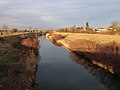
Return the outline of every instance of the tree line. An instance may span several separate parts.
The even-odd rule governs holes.
[[[9,26],[7,24],[3,24],[2,29],[0,31],[0,35],[6,34],[6,36],[9,32],[14,33],[18,31],[17,28],[13,28],[12,30],[9,30]]]
[[[65,27],[67,28],[63,28],[56,30],[59,32],[65,32],[78,33],[97,33],[98,29],[94,28],[94,29],[90,27],[89,21],[88,23],[87,21],[85,27],[76,27],[75,25],[69,28]],[[120,34],[120,21],[114,20],[116,21],[113,21],[111,22],[109,27],[105,29],[107,29],[107,31],[103,32],[98,32],[101,33],[114,34]],[[103,28],[102,27],[102,29],[103,29]]]

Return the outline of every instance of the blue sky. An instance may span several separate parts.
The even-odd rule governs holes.
[[[69,27],[74,25],[79,26],[85,26],[86,21],[88,21],[89,22],[91,27],[105,27],[109,26],[112,21],[115,20],[120,20],[120,0],[0,0],[0,29],[4,23],[5,24],[6,24],[11,28],[15,27],[21,29],[26,29],[31,26],[34,30],[34,28],[47,29],[54,29],[58,28]]]

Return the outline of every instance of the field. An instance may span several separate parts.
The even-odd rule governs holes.
[[[120,44],[120,35],[109,35],[95,34],[90,34],[76,33],[62,33],[56,32],[53,34],[60,34],[64,36],[66,36],[63,40],[67,41],[65,40],[70,41],[68,40],[73,41],[74,41],[78,39],[84,40],[88,40],[96,42],[96,44],[114,44],[112,43]]]

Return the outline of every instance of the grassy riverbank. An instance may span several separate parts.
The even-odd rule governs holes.
[[[67,36],[62,40],[67,41],[74,41],[79,39],[84,40],[88,40],[96,42],[98,44],[109,44],[113,43],[120,44],[120,35],[110,35],[96,34],[90,34],[76,33],[64,33],[56,32],[52,34],[62,34],[60,35]]]
[[[23,37],[19,35],[16,35],[14,36],[1,37],[0,40],[0,90],[28,90],[26,89],[31,90],[33,89],[33,83],[35,78],[35,74],[37,62],[37,55],[35,54],[38,54],[37,49],[28,47],[23,45],[21,45],[21,41],[24,39]]]
[[[120,55],[120,36],[118,35],[110,35],[94,34],[88,34],[72,33],[62,33],[54,32],[56,33],[52,33],[49,37],[49,39],[53,39],[56,40],[57,43],[61,44],[61,45],[70,50],[75,52],[79,55],[83,55],[87,58],[93,61],[93,63],[103,67],[107,70],[120,76],[120,70],[117,68],[120,68],[120,57],[119,59]],[[58,37],[57,38],[57,39],[54,38],[56,37],[54,36],[59,36],[59,40]]]
[[[31,34],[31,32],[14,32],[16,33],[9,32],[6,34],[4,34],[5,32],[1,35],[0,33],[0,37],[4,37],[13,36],[26,34]]]
[[[110,53],[114,53],[114,55],[117,51],[119,53],[120,40],[120,36],[118,35],[109,35],[93,34],[88,34],[72,33],[60,33],[56,32],[54,33],[49,37],[51,38],[55,40],[56,40],[56,42],[61,44],[65,47],[71,50],[72,51],[87,52],[94,52],[107,53],[105,52]],[[57,40],[54,38],[56,38],[55,35],[57,35],[58,36],[59,34],[59,40],[57,36]]]

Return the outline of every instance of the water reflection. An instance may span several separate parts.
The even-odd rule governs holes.
[[[93,73],[91,74],[93,75],[98,79],[99,79],[100,82],[105,85],[108,89],[109,90],[119,90],[120,88],[120,77],[118,75],[114,74],[113,74],[107,70],[102,67],[101,68],[99,64],[99,66],[94,63],[88,59],[83,56],[78,55],[74,52],[70,52],[70,55],[73,60],[77,63],[81,65],[89,71],[89,73]]]
[[[47,39],[51,41],[51,43],[55,45],[56,46],[60,47],[61,45],[62,44],[58,43],[52,39]]]

